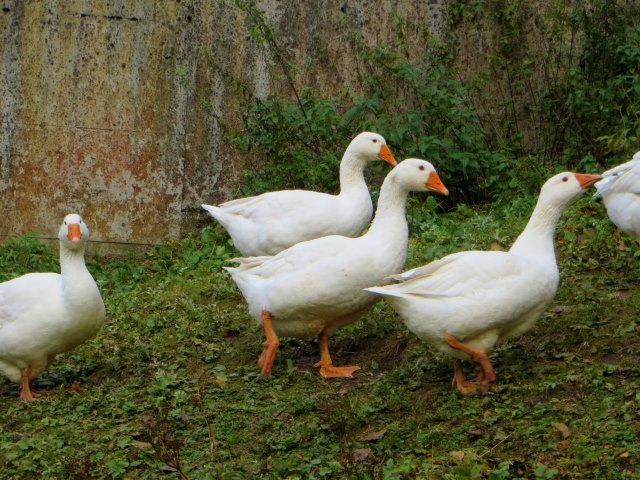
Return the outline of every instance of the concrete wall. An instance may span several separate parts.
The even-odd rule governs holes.
[[[109,242],[160,243],[193,230],[202,219],[198,204],[228,199],[244,163],[225,140],[224,131],[241,127],[241,101],[252,96],[263,97],[276,90],[287,90],[266,47],[256,44],[245,27],[245,13],[231,0],[0,0],[0,209],[0,236],[39,229],[45,235],[54,235],[64,214],[74,211],[82,214],[92,229],[92,238]],[[265,0],[258,3],[277,28],[291,61],[303,66],[295,80],[298,87],[310,85],[332,95],[345,85],[357,92],[359,59],[344,40],[348,29],[358,29],[367,43],[394,42],[399,33],[393,16],[407,17],[420,24],[430,24],[436,34],[445,28],[444,0],[389,0],[325,1]],[[412,42],[421,47],[418,35]]]

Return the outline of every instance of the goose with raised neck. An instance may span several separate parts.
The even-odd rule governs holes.
[[[366,291],[382,296],[400,315],[409,329],[419,337],[454,358],[454,385],[463,393],[488,389],[496,380],[487,352],[497,344],[520,335],[530,329],[555,296],[559,280],[553,241],[555,228],[562,213],[584,190],[599,180],[600,176],[565,172],[550,178],[543,186],[536,206],[526,227],[508,252],[496,251],[467,251],[452,254],[423,266],[391,277],[397,284],[366,288]],[[461,360],[471,360],[478,373],[474,381],[466,380]]]
[[[68,214],[59,229],[61,274],[53,273],[31,273],[0,284],[0,370],[11,380],[21,385],[20,398],[28,403],[39,395],[31,389],[31,381],[46,369],[58,354],[67,352],[95,335],[105,320],[105,307],[96,283],[86,267],[84,259],[85,246],[89,236],[89,229],[78,214]]]
[[[267,256],[236,259],[240,266],[226,268],[246,299],[251,316],[263,326],[266,338],[264,349],[258,361],[264,375],[270,375],[281,335],[302,338],[318,337],[320,346],[320,374],[325,377],[350,377],[359,366],[333,366],[328,347],[328,337],[334,330],[357,320],[376,301],[375,297],[361,290],[367,286],[401,270],[405,262],[408,231],[405,216],[405,204],[408,191],[431,191],[445,194],[449,193],[430,163],[420,159],[407,159],[396,166],[387,176],[383,184],[375,218],[369,232],[357,238],[333,235],[300,243],[271,257]]]
[[[373,209],[372,202],[363,172],[366,165],[378,159],[396,166],[396,161],[382,136],[372,132],[362,132],[351,141],[344,154],[340,164],[340,191],[338,195],[304,190],[285,190],[265,193],[261,195],[233,200],[217,206],[202,204],[203,208],[225,228],[231,237],[236,248],[245,256],[274,255],[287,248],[300,242],[329,235],[338,235],[354,237],[360,234],[370,222]]]

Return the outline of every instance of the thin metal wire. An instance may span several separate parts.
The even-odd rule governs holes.
[[[89,240],[89,243],[104,244],[124,245],[141,246],[160,246],[163,244],[157,243],[128,242],[119,241],[97,240]],[[43,240],[57,241],[59,237],[37,236],[38,239]],[[18,237],[21,235],[15,234],[0,234],[0,238],[5,238]]]

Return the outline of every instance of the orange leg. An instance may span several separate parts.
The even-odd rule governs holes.
[[[481,384],[485,382],[485,375],[481,365],[477,363],[473,363],[475,375],[475,380],[476,382]]]
[[[461,360],[455,358],[454,363],[454,372],[453,385],[463,394],[471,393],[478,391],[478,386],[476,382],[470,381],[466,379],[464,373]]]
[[[266,310],[262,310],[262,318],[263,326],[266,338],[264,345],[264,349],[258,360],[258,365],[262,368],[261,373],[266,376],[271,376],[271,370],[279,345],[279,340],[273,329],[271,319],[271,313]]]
[[[21,369],[21,388],[20,397],[22,401],[26,402],[30,402],[35,400],[40,395],[32,390],[30,386],[30,367],[25,368]]]
[[[496,377],[489,359],[485,351],[483,350],[471,347],[461,342],[454,336],[449,334],[445,334],[444,339],[450,347],[463,352],[470,356],[472,361],[480,367],[481,373],[478,377],[478,384],[488,387],[495,382]]]
[[[343,366],[339,367],[333,365],[328,346],[328,335],[322,332],[318,337],[321,357],[320,361],[314,364],[314,366],[319,366],[320,368],[319,374],[325,378],[350,378],[354,372],[361,368],[358,366]]]

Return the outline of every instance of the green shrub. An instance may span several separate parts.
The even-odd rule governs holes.
[[[599,170],[624,158],[637,149],[640,122],[640,74],[637,67],[640,56],[640,11],[633,3],[600,1],[569,3],[557,1],[540,10],[529,1],[479,0],[450,2],[450,35],[437,41],[424,25],[412,25],[426,45],[423,51],[411,53],[399,34],[398,44],[371,47],[363,41],[356,27],[345,18],[346,37],[361,60],[361,92],[356,96],[346,89],[331,98],[309,88],[297,88],[294,78],[298,67],[288,62],[286,49],[282,47],[276,28],[267,21],[253,1],[235,2],[247,15],[247,29],[259,44],[267,46],[290,88],[265,99],[247,99],[243,129],[229,134],[233,143],[248,162],[241,194],[248,195],[281,188],[306,188],[335,192],[338,187],[338,162],[347,144],[359,131],[372,130],[384,135],[397,158],[418,157],[433,161],[452,193],[448,204],[483,202],[501,195],[514,196],[514,189],[534,193],[549,173],[563,168],[587,171]],[[463,80],[453,66],[456,53],[456,32],[485,16],[498,38],[488,69]],[[411,19],[394,18],[400,32]],[[374,185],[388,170],[382,169],[373,172]],[[543,47],[532,48],[532,37],[543,39]],[[486,90],[494,92],[487,103]]]

